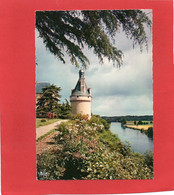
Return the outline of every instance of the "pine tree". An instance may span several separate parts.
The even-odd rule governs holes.
[[[66,99],[64,100],[67,102],[64,103],[63,101],[63,104],[61,106],[61,118],[65,118],[63,119],[68,118],[69,118],[71,114],[71,106],[68,100]]]
[[[37,117],[47,117],[48,113],[51,112],[53,113],[56,108],[57,110],[60,106],[59,103],[61,95],[58,93],[62,90],[61,89],[60,87],[56,87],[55,85],[51,85],[51,86],[43,88],[42,90],[43,92],[42,96],[38,99],[38,101],[36,105],[36,113]]]

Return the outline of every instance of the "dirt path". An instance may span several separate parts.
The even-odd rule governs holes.
[[[51,130],[57,127],[60,123],[68,121],[66,120],[61,120],[59,121],[58,121],[54,123],[44,126],[39,126],[41,127],[36,128],[36,140],[41,136],[42,136]]]
[[[53,138],[58,134],[57,130],[56,132],[54,132],[45,137],[37,142],[36,143],[36,151],[37,155],[41,154],[47,151],[54,150],[58,149],[60,146],[55,143],[55,139]]]

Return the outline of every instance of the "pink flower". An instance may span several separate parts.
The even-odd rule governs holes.
[[[98,150],[99,148],[95,146],[93,147]]]
[[[86,157],[84,153],[82,156],[83,159],[86,159]]]
[[[85,138],[84,141],[86,143],[92,144],[91,143],[91,141],[89,139]]]
[[[95,151],[91,149],[90,148],[89,152],[92,153]]]
[[[74,156],[78,158],[79,158],[81,154],[80,154],[79,150],[77,153],[74,153]]]
[[[93,144],[97,145],[95,144],[99,143],[95,140],[93,140]]]
[[[78,135],[76,139],[79,140],[83,137],[79,135]]]

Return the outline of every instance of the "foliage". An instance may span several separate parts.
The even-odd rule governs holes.
[[[151,151],[149,151],[145,153],[145,161],[149,168],[153,171],[153,152]]]
[[[112,131],[104,131],[100,136],[100,141],[101,141],[109,147],[111,151],[115,151],[115,150],[122,154],[123,156],[130,155],[131,153],[131,149],[129,144],[127,142],[127,145],[122,143],[118,136],[112,133],[110,132]]]
[[[75,114],[73,114],[71,118],[73,120],[79,119],[80,120],[87,120],[85,121],[89,122],[89,116],[87,113],[86,115],[79,113]]]
[[[40,155],[38,155],[37,162],[37,173],[38,179],[48,180],[59,179],[127,179],[151,179],[153,175],[150,162],[151,162],[149,157],[146,157],[138,153],[133,153],[128,145],[123,144],[117,136],[112,134],[109,130],[106,131],[103,124],[99,124],[92,122],[87,119],[82,118],[80,119],[75,119],[75,120],[60,124],[57,130],[57,136],[55,137],[55,141],[59,147],[58,151],[54,151]]]
[[[41,140],[54,132],[55,132],[55,129],[53,129],[51,130],[45,134],[41,136],[36,140],[37,142]]]
[[[148,138],[149,137],[153,138],[153,127],[149,127],[147,131]]]
[[[90,124],[95,123],[93,124],[103,125],[105,130],[109,130],[110,126],[110,123],[109,123],[98,115],[92,115],[92,116],[90,120]]]
[[[43,88],[43,93],[39,99],[36,105],[36,114],[38,118],[60,118],[64,119],[66,118],[70,118],[71,114],[71,107],[67,99],[65,100],[66,102],[62,104],[58,103],[60,102],[61,95],[59,93],[61,90],[61,88],[54,85],[51,85],[51,86]]]
[[[119,67],[122,62],[122,52],[114,46],[115,42],[116,32],[122,29],[125,33],[127,37],[133,40],[133,45],[137,44],[141,45],[140,46],[141,51],[144,44],[147,48],[147,37],[145,31],[145,25],[151,26],[151,22],[146,13],[141,10],[97,10],[93,11],[36,11],[36,27],[46,47],[52,53],[65,64],[64,52],[69,55],[71,62],[79,68],[79,63],[85,67],[90,62],[83,52],[85,45],[95,53],[102,64],[105,57],[115,65],[116,63]]]
[[[138,121],[138,125],[143,125],[143,122],[142,121]]]
[[[127,122],[125,118],[122,118],[121,123],[122,126],[124,126]]]
[[[71,117],[71,109],[72,109],[70,104],[68,100],[66,98],[65,102],[66,101],[65,103],[61,104],[60,108],[61,110],[60,114],[60,118],[64,119],[67,118],[65,119],[70,119]]]
[[[46,119],[41,119],[40,122],[46,122]]]
[[[59,107],[59,103],[58,102],[60,101],[60,97],[61,97],[59,93],[61,90],[61,88],[59,87],[54,86],[56,85],[51,85],[51,86],[43,88],[42,90],[43,92],[42,96],[38,99],[36,106],[36,114],[38,118],[48,117],[48,113],[51,112],[52,112]]]
[[[36,127],[39,128],[37,127],[48,125],[55,122],[59,120],[60,119],[43,119],[37,118],[36,121]],[[43,123],[43,121],[44,121],[44,122]]]
[[[127,122],[128,121],[153,121],[153,115],[147,115],[137,116],[127,115],[125,116],[103,116],[102,118],[110,122],[121,122],[122,118],[125,118]]]

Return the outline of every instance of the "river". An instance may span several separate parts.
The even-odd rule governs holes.
[[[119,138],[120,138],[123,143],[126,143],[127,140],[130,143],[132,150],[143,154],[148,150],[152,150],[153,152],[153,139],[148,137],[146,134],[140,132],[142,131],[138,130],[134,130],[129,128],[125,128],[121,127],[121,123],[117,122],[112,122],[111,125],[110,129],[112,133],[117,134]]]

